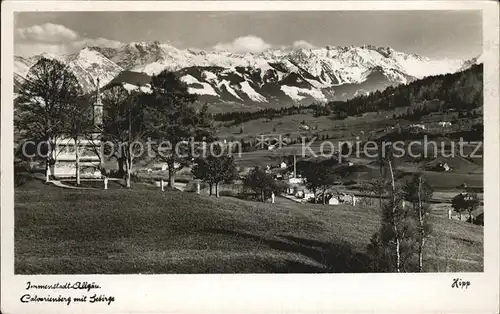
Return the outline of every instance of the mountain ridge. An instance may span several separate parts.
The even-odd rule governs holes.
[[[480,58],[465,60],[435,60],[415,54],[399,52],[389,47],[378,47],[370,45],[356,46],[327,46],[322,48],[272,49],[257,53],[235,53],[228,51],[185,49],[179,49],[171,45],[155,41],[128,43],[119,48],[93,47],[86,47],[75,53],[67,56],[46,54],[42,57],[54,58],[65,62],[77,77],[86,92],[96,88],[96,80],[98,76],[102,86],[108,86],[111,81],[113,86],[127,84],[129,89],[138,83],[131,80],[135,73],[142,73],[148,76],[155,75],[166,69],[173,71],[188,85],[190,92],[199,96],[201,102],[207,102],[220,109],[239,107],[261,107],[302,103],[323,102],[348,99],[357,95],[400,84],[406,84],[420,78],[437,74],[453,73],[477,63]],[[21,84],[29,69],[42,55],[29,58],[15,57],[15,85]],[[129,74],[120,76],[123,71]]]

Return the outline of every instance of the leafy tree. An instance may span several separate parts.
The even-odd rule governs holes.
[[[277,184],[275,180],[273,179],[272,175],[268,174],[263,170],[259,167],[256,167],[250,171],[249,175],[245,178],[244,182],[244,186],[254,191],[256,194],[260,196],[262,202],[266,202],[265,201],[268,195],[272,192],[279,192],[280,188]]]
[[[423,272],[423,252],[425,244],[430,232],[430,207],[429,202],[432,197],[433,189],[423,177],[419,175],[415,175],[410,182],[407,183],[404,187],[405,199],[412,203],[414,212],[418,223],[418,244],[419,266],[418,271]]]
[[[228,183],[235,179],[237,175],[236,168],[233,157],[228,155],[216,156],[211,155],[204,158],[198,158],[195,163],[194,167],[192,168],[192,172],[195,178],[200,179],[207,183],[209,186],[210,191],[210,195],[212,195],[212,187],[215,186],[216,197],[219,197],[219,183],[223,182]]]
[[[326,204],[326,192],[336,181],[340,179],[340,176],[335,173],[333,167],[327,165],[323,162],[311,162],[305,170],[306,183],[306,187],[314,193],[315,204],[317,201],[317,196],[318,192],[321,192],[323,196],[323,204]]]
[[[106,90],[103,94],[102,102],[104,107],[103,126],[103,140],[113,143],[111,155],[117,158],[120,168],[125,164],[126,185],[129,189],[131,186],[131,177],[134,161],[140,155],[136,153],[140,146],[139,141],[144,138],[146,131],[144,116],[144,108],[140,102],[141,94],[137,91],[129,92],[119,86]],[[104,150],[109,149],[109,147],[104,147]]]
[[[467,212],[469,217],[468,218],[469,221],[472,222],[472,213],[479,205],[479,201],[478,197],[476,193],[462,193],[455,196],[452,200],[452,207],[459,215],[460,220],[463,212]]]
[[[208,139],[202,139],[213,133],[210,121],[210,116],[207,114],[206,107],[198,112],[195,109],[192,105],[196,100],[196,95],[189,94],[187,85],[184,83],[172,72],[166,70],[152,77],[151,86],[152,93],[144,96],[143,102],[147,108],[147,117],[148,135],[157,143],[151,148],[156,152],[156,157],[166,162],[168,166],[169,180],[169,186],[173,187],[175,180],[175,174],[177,170],[175,166],[177,162],[182,166],[187,165],[192,159],[194,154],[189,148],[189,143],[196,139],[202,141],[202,147]],[[167,142],[169,147],[163,147],[158,144],[162,142]]]
[[[474,223],[472,213],[475,210],[479,207],[479,199],[476,193],[469,193],[466,199],[468,204],[467,209],[466,209],[468,213],[468,218],[469,222]]]
[[[41,58],[35,65],[30,68],[26,79],[20,88],[17,100],[17,106],[15,123],[16,127],[20,131],[22,138],[34,139],[47,142],[45,146],[47,154],[45,158],[46,162],[46,180],[49,180],[50,167],[55,164],[57,158],[55,149],[60,139],[64,136],[65,128],[65,123],[68,113],[82,93],[82,89],[78,82],[77,78],[68,70],[67,66],[56,60]]]

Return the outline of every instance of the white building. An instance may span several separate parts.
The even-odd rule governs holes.
[[[76,177],[76,149],[78,149],[78,155],[80,170],[80,178],[101,178],[100,165],[101,165],[99,153],[100,140],[98,139],[98,135],[96,134],[93,139],[80,139],[76,145],[74,139],[64,138],[58,141],[54,153],[56,157],[56,163],[49,168],[49,176],[51,175],[57,178],[65,178]]]
[[[300,190],[298,191],[296,191],[295,196],[295,197],[299,198],[303,198],[304,196],[304,191]]]
[[[315,198],[315,197],[314,193],[307,191],[308,192],[304,192],[304,194],[303,198],[306,200],[310,200]]]
[[[339,202],[338,198],[337,198],[334,196],[332,196],[328,201],[328,205],[339,205],[340,202]]]
[[[295,178],[291,177],[293,178],[289,178],[289,183],[292,184],[302,184],[304,183],[304,179],[302,178]]]
[[[415,128],[421,129],[424,130],[426,129],[426,126],[422,124],[413,124],[411,125],[410,126],[410,127]]]
[[[285,162],[281,162],[280,164],[280,168],[283,169],[287,168],[287,164]]]
[[[442,127],[449,127],[451,126],[451,122],[439,122],[438,125]]]

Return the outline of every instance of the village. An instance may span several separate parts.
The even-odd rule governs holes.
[[[288,147],[284,147],[285,152],[294,152],[293,155],[276,154],[282,147],[278,147],[277,143],[271,143],[262,147],[262,151],[267,151],[274,156],[275,162],[262,164],[263,172],[279,183],[284,183],[279,190],[270,191],[266,198],[266,202],[275,203],[277,198],[286,199],[300,204],[317,203],[333,206],[338,205],[360,206],[360,204],[371,204],[376,196],[360,189],[342,185],[341,181],[333,184],[337,185],[323,191],[316,193],[307,188],[307,179],[297,169],[297,160],[296,149],[292,150]],[[58,149],[55,153],[57,160],[46,174],[46,182],[62,188],[77,189],[101,189],[108,190],[110,181],[121,182],[119,178],[109,176],[110,171],[103,170],[103,159],[99,154],[99,131],[92,133],[91,139],[83,139],[78,142],[79,155],[76,154],[75,141],[70,139],[64,139],[59,142]],[[163,192],[168,186],[168,163],[151,162],[137,166],[133,173],[140,182],[151,184]],[[194,178],[191,172],[193,166],[183,167],[179,162],[173,165],[182,179],[175,182],[174,187],[179,190],[209,195],[211,192],[202,180]],[[449,196],[441,197],[433,202],[441,209],[446,208],[445,216],[449,219],[468,220],[474,219],[479,224],[483,224],[483,214],[481,209],[468,217],[455,212],[451,205],[452,194],[448,192],[440,194]],[[229,184],[221,184],[220,193],[226,196],[237,196],[244,191],[244,178],[255,166],[244,165],[235,167],[239,177]],[[431,163],[427,163],[425,170],[434,173],[453,173],[453,169],[448,163],[449,158],[436,158]],[[97,131],[102,123],[102,104],[97,96],[98,100],[94,106],[94,122]],[[79,187],[74,185],[76,166],[81,168],[80,178],[87,184],[92,181],[98,184],[89,184],[93,187]],[[467,200],[470,196],[467,184],[463,182],[462,186],[457,186],[457,196]],[[354,174],[357,168],[353,162],[345,159],[341,166],[350,168]],[[426,124],[417,125],[413,124],[407,128],[425,130]],[[239,158],[243,159],[253,153],[241,153]],[[448,123],[439,122],[439,126],[448,127]],[[304,130],[307,125],[301,124],[298,129]],[[106,162],[112,167],[116,167],[113,162]],[[340,159],[337,153],[333,159]],[[386,132],[395,128],[385,128]]]

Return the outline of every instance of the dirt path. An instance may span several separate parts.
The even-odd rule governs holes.
[[[58,187],[70,189],[85,190],[96,190],[95,188],[83,187],[79,187],[67,185],[58,180],[53,180],[48,182],[51,183]]]

